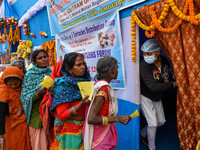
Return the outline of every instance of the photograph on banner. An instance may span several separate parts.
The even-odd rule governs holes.
[[[65,54],[69,53],[70,52],[75,52],[82,53],[84,56],[89,71],[92,79],[92,81],[94,81],[94,77],[96,74],[96,64],[99,58],[101,58],[105,56],[111,56],[115,57],[118,61],[119,63],[119,67],[118,71],[119,71],[118,77],[116,80],[112,81],[111,85],[115,88],[124,88],[124,83],[125,79],[124,72],[124,68],[122,59],[123,55],[123,51],[121,47],[121,37],[120,30],[119,15],[116,11],[87,22],[56,35],[56,43],[57,59],[58,61],[63,59]]]
[[[1,44],[0,45],[0,64],[9,64],[10,63],[9,52],[9,45],[7,40],[6,42],[5,42]]]
[[[0,45],[0,56],[5,54],[8,53],[9,49],[9,45],[7,40],[6,42],[5,42],[1,44]]]
[[[51,34],[54,35],[69,29],[84,22],[88,21],[106,14],[116,10],[120,8],[120,10],[145,1],[146,0],[117,0],[113,1],[109,0],[62,0],[47,0],[47,8],[49,19],[50,26],[51,30]]]

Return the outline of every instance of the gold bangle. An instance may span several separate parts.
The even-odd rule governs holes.
[[[73,114],[76,115],[78,113],[75,108],[75,106],[72,107],[73,110]]]
[[[108,117],[104,117],[104,125],[108,125],[109,123]]]

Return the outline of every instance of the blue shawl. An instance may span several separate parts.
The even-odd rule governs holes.
[[[80,82],[86,81],[90,81],[91,80],[89,72],[86,66],[86,71],[84,76],[82,77],[73,77],[71,76],[65,72],[63,77],[57,78],[53,81],[55,81],[54,90],[54,96],[53,103],[51,109],[51,111],[58,105],[62,103],[68,102],[72,102],[77,101],[82,99],[82,97],[77,83]]]
[[[51,75],[51,68],[49,66],[46,68],[39,68],[34,65],[33,66],[33,67],[29,69],[27,73],[26,73],[22,83],[21,100],[24,111],[26,116],[27,122],[29,124],[31,114],[32,110],[32,99],[36,91],[39,91],[37,90],[43,86],[40,84],[44,79],[45,75]]]

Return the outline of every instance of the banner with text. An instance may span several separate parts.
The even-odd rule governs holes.
[[[47,0],[47,8],[49,19],[51,31],[51,34],[54,35],[61,32],[66,30],[74,26],[87,21],[95,18],[115,10],[118,9],[122,9],[128,7],[132,5],[135,5],[141,2],[146,1],[144,0],[72,0]]]
[[[123,53],[121,46],[121,37],[120,30],[119,17],[118,13],[115,12],[95,19],[86,23],[80,25],[75,28],[72,28],[62,33],[56,35],[56,44],[57,56],[57,60],[62,60],[64,57],[64,55],[70,52],[78,52],[83,54],[93,81],[94,81],[94,77],[96,74],[96,64],[99,58],[106,56],[112,56],[116,58],[119,62],[119,68],[118,70],[119,72],[117,80],[112,81],[111,85],[115,88],[124,88],[124,68],[122,59]]]

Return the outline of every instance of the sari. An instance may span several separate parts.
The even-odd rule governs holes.
[[[25,75],[25,76],[22,83],[21,99],[24,110],[28,124],[29,124],[32,108],[32,101],[34,94],[43,86],[40,84],[44,79],[45,75],[49,76],[51,73],[51,68],[49,66],[46,68],[39,68],[34,65],[33,66],[33,67],[29,69]]]
[[[25,75],[26,71],[26,70],[24,62],[23,62],[18,59],[16,59],[12,61],[10,65],[13,66],[17,65],[15,64],[20,64],[23,68],[23,72]]]
[[[29,136],[28,123],[27,125],[26,119],[21,102],[20,98],[21,92],[21,86],[16,89],[13,89],[7,86],[4,82],[0,85],[0,101],[5,103],[9,103],[9,109],[10,117],[6,117],[6,123],[5,121],[6,127],[6,132],[5,136],[6,140],[6,144],[7,150],[31,150],[31,146]],[[2,77],[3,81],[4,80],[9,77],[16,77],[20,79],[22,82],[24,75],[21,70],[20,70],[16,67],[9,67],[4,70]]]
[[[39,113],[39,106],[42,100],[37,100],[37,102],[33,103],[34,101],[35,93],[43,86],[40,84],[44,79],[46,74],[48,77],[51,73],[51,69],[50,67],[44,68],[39,68],[34,65],[33,66],[33,67],[29,69],[25,75],[22,85],[21,99],[24,110],[26,116],[27,122],[29,125],[29,131],[31,144],[32,150],[43,150],[47,149],[48,143],[47,137],[45,132],[42,126],[42,122]],[[34,115],[31,114],[33,113]]]
[[[105,81],[104,80],[100,80],[95,83],[94,88],[93,97],[91,102],[89,106],[87,107],[86,108],[86,117],[83,129],[84,149],[85,150],[104,150],[102,149],[109,150],[114,150],[117,144],[118,137],[116,128],[114,123],[113,123],[106,125],[98,125],[88,124],[87,119],[88,121],[88,115],[95,99],[95,97],[99,91],[103,86],[106,86],[108,90],[108,95],[109,99],[108,116],[116,116],[116,115],[118,111],[118,102],[112,86]]]
[[[69,75],[66,73],[64,73],[64,76],[60,78],[56,78],[55,81],[54,97],[53,102],[51,109],[52,112],[56,106],[64,104],[64,103],[70,107],[66,107],[67,111],[71,106],[75,105],[82,99],[80,91],[78,87],[78,82],[86,81],[90,81],[90,76],[88,70],[86,66],[86,71],[84,76],[82,77],[73,77]],[[83,145],[82,135],[83,121],[79,121],[67,119],[64,121],[59,120],[59,117],[55,116],[55,122],[54,127],[56,138],[58,139],[59,145],[59,150],[81,150],[84,148]],[[84,116],[85,109],[83,110],[83,114]],[[77,116],[80,112],[80,110],[79,110]]]
[[[50,150],[55,150],[59,148],[58,142],[55,136],[53,125],[54,125],[54,119],[55,121],[53,114],[50,110],[50,109],[52,105],[53,99],[51,95],[47,92],[44,97],[40,105],[40,116],[42,121],[43,127],[47,136],[49,144],[49,146],[48,146]],[[61,69],[63,61],[60,61],[56,63],[52,71],[52,73],[50,77],[54,80],[56,78],[58,78],[64,75],[61,73]]]

